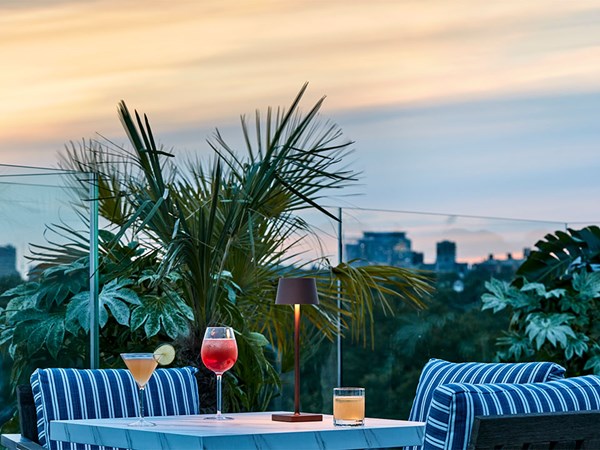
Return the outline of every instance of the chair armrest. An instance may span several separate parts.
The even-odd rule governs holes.
[[[579,411],[540,413],[529,413],[512,415],[476,416],[474,422],[471,439],[467,450],[502,448],[506,446],[512,448],[555,448],[600,448],[600,411]]]
[[[24,437],[19,434],[2,434],[0,441],[1,445],[5,447],[9,450],[45,450],[42,446]]]
[[[32,441],[39,444],[37,425],[37,417],[35,404],[31,386],[30,384],[17,386],[17,400],[21,437]]]

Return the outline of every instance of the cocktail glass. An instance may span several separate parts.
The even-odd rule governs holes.
[[[237,359],[238,351],[233,329],[229,327],[208,327],[205,333],[201,349],[201,358],[205,366],[216,374],[217,380],[217,410],[216,415],[206,417],[206,419],[221,420],[230,420],[233,418],[224,416],[221,414],[222,396],[222,375],[234,365]]]
[[[139,419],[134,422],[129,424],[129,426],[146,427],[156,426],[155,423],[148,421],[144,418],[144,390],[147,383],[158,364],[157,359],[153,353],[122,353],[121,356],[127,367],[131,373],[139,388],[138,397],[140,414]]]

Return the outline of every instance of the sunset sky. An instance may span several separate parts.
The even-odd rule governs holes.
[[[147,113],[159,140],[168,147],[210,154],[205,140],[215,126],[232,133],[241,114],[250,114],[257,108],[288,105],[304,82],[310,82],[305,107],[326,94],[323,115],[341,125],[348,139],[355,141],[354,167],[363,172],[358,197],[332,199],[329,203],[391,209],[563,221],[600,221],[600,1],[511,0],[492,2],[480,0],[318,0],[253,1],[249,0],[95,0],[1,0],[0,13],[0,163],[53,167],[64,142],[102,135],[125,142],[116,113],[117,103],[123,98],[130,107]]]

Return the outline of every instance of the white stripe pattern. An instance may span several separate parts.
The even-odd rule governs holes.
[[[543,383],[515,384],[477,384],[457,383],[438,386],[434,393],[430,411],[426,421],[424,450],[442,449],[447,450],[463,450],[467,447],[474,419],[477,415],[506,415],[510,414],[594,410],[600,410],[600,377],[592,375],[553,381]]]
[[[104,369],[100,370],[78,369],[60,369],[38,369],[30,376],[37,416],[38,436],[41,445],[50,450],[108,450],[110,448],[79,444],[72,444],[48,440],[47,433],[49,421],[74,419],[134,417],[139,415],[137,386],[129,371],[125,369]],[[146,406],[146,415],[151,416],[199,414],[199,395],[195,376],[198,369],[191,367],[171,369],[156,369],[145,389]]]
[[[565,369],[559,365],[549,362],[515,363],[480,363],[474,362],[454,363],[438,359],[431,359],[425,366],[421,374],[408,420],[425,422],[432,404],[434,393],[438,386],[453,383],[469,383],[476,384],[499,383],[537,383],[563,378]],[[420,447],[415,446],[406,448],[406,450],[416,450]]]

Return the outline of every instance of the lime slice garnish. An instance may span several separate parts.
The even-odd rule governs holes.
[[[155,349],[154,354],[157,359],[158,364],[162,366],[169,365],[174,361],[175,357],[175,348],[170,344],[163,344]]]

